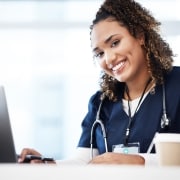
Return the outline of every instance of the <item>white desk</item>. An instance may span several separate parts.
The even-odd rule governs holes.
[[[74,180],[112,180],[116,179],[121,180],[161,180],[159,179],[168,180],[180,180],[180,167],[149,167],[129,166],[121,166],[123,165],[115,166],[98,166],[100,165],[95,166],[89,165],[91,166],[73,166],[69,165],[65,166],[47,165],[34,165],[26,164],[28,165],[12,164],[0,164],[0,180],[11,180],[15,179],[26,180],[70,180],[70,178]]]

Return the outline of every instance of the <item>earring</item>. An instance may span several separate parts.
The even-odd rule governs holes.
[[[140,42],[141,46],[144,46],[144,40],[141,40]]]
[[[153,88],[155,87],[151,88],[150,93],[152,95],[156,94],[155,93],[155,88]]]

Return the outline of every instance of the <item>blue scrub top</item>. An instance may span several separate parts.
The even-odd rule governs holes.
[[[140,153],[146,153],[151,142],[156,132],[165,133],[180,133],[180,67],[173,67],[173,69],[170,73],[165,76],[166,107],[167,115],[171,120],[170,125],[168,129],[161,129],[161,119],[163,112],[163,94],[162,85],[157,85],[155,88],[155,94],[150,93],[146,96],[139,109],[135,115],[132,122],[131,126],[130,131],[129,143],[140,142]],[[100,118],[103,122],[105,126],[107,137],[108,151],[111,152],[113,145],[122,144],[124,143],[125,134],[127,126],[128,126],[129,118],[123,109],[122,102],[122,92],[120,92],[120,99],[116,102],[109,101],[107,97],[103,102],[100,114]],[[90,141],[91,131],[92,125],[96,118],[96,114],[100,103],[100,97],[101,93],[102,92],[98,91],[90,98],[88,106],[88,112],[82,122],[82,133],[77,147],[90,147]],[[94,132],[93,143],[93,147],[98,149],[100,154],[105,153],[105,146],[101,128],[98,125]]]

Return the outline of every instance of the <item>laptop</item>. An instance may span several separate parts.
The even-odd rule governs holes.
[[[17,161],[17,154],[16,154],[14,142],[13,137],[10,120],[8,110],[7,104],[4,87],[2,86],[0,86],[0,163],[16,163]]]

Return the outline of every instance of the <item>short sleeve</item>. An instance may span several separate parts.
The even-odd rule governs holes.
[[[90,143],[91,129],[92,125],[94,122],[96,118],[97,111],[100,103],[100,96],[101,92],[99,91],[98,91],[92,96],[91,97],[88,104],[88,111],[86,115],[81,124],[82,132],[79,140],[78,147],[90,147]],[[96,144],[94,144],[94,148],[96,148]]]

